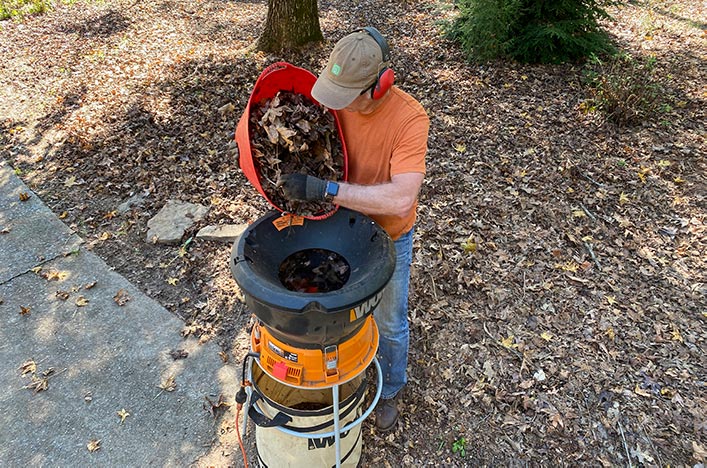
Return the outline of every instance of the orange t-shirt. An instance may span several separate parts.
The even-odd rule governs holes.
[[[344,111],[338,112],[348,155],[348,182],[363,185],[371,185],[390,182],[392,176],[404,173],[426,173],[425,160],[429,126],[429,119],[423,107],[413,97],[396,87],[392,87],[379,107],[369,114]],[[411,229],[416,219],[417,201],[405,217],[390,215],[368,215],[386,230],[394,241]]]

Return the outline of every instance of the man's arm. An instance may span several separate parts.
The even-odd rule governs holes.
[[[391,178],[391,182],[374,185],[357,185],[339,181],[340,188],[338,194],[333,201],[337,204],[370,215],[392,215],[401,217],[407,215],[415,203],[425,174],[412,172],[395,175]]]

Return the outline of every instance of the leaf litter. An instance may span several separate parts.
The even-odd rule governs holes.
[[[428,466],[543,465],[558,458],[574,465],[636,466],[652,457],[659,466],[693,466],[705,457],[705,300],[704,128],[706,75],[699,59],[705,33],[693,23],[707,21],[699,2],[675,1],[666,10],[644,1],[611,10],[617,20],[606,24],[625,50],[654,57],[662,76],[674,76],[666,89],[677,98],[656,121],[619,129],[595,114],[582,112],[581,65],[539,66],[502,63],[467,65],[457,46],[445,40],[429,17],[437,14],[427,2],[366,2],[354,4],[335,2],[320,10],[326,38],[335,41],[354,25],[346,17],[372,24],[396,17],[385,32],[392,46],[398,85],[421,100],[431,118],[428,170],[421,192],[410,293],[410,379],[398,428],[383,438],[365,420],[362,465],[402,467],[415,461]],[[242,357],[249,340],[239,337],[250,319],[228,269],[230,247],[197,241],[166,269],[175,252],[144,244],[147,219],[172,197],[199,204],[218,196],[204,224],[252,222],[271,207],[248,183],[226,151],[238,117],[262,68],[281,58],[314,71],[321,70],[331,47],[316,47],[274,55],[233,52],[253,42],[252,24],[266,16],[265,3],[219,3],[219,11],[232,19],[226,26],[214,15],[203,15],[214,3],[186,0],[167,12],[150,1],[140,2],[127,42],[113,49],[115,37],[76,36],[69,46],[55,42],[68,23],[90,24],[106,4],[90,4],[6,25],[0,38],[4,77],[23,80],[23,89],[7,88],[6,119],[0,122],[0,149],[34,191],[68,225],[95,239],[105,232],[120,233],[94,245],[92,251],[186,322],[188,334],[215,338],[227,352]],[[31,71],[23,64],[24,49],[39,42],[58,45],[37,50]],[[83,60],[81,51],[93,49],[105,45],[106,61]],[[30,134],[47,128],[56,134],[52,148],[31,146],[48,135]],[[60,73],[69,50],[76,53],[70,76]],[[451,450],[460,436],[467,440],[465,460]],[[143,192],[143,201],[121,212],[118,205]],[[89,183],[65,187],[68,175]],[[180,277],[179,288],[166,284],[169,277]],[[511,349],[500,343],[512,335]],[[29,129],[24,133],[11,132],[19,125]],[[111,8],[129,4],[110,0]],[[545,380],[532,377],[542,368]],[[51,81],[56,92],[44,92]]]

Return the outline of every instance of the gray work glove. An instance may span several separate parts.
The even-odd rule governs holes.
[[[285,197],[290,200],[311,201],[323,201],[326,197],[326,193],[327,181],[316,177],[298,173],[291,174],[283,174],[277,184],[282,187]]]

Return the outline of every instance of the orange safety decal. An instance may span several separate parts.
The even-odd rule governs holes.
[[[300,226],[304,224],[305,217],[291,214],[284,214],[284,215],[274,220],[273,224],[279,232],[280,231],[287,227],[294,226]]]

